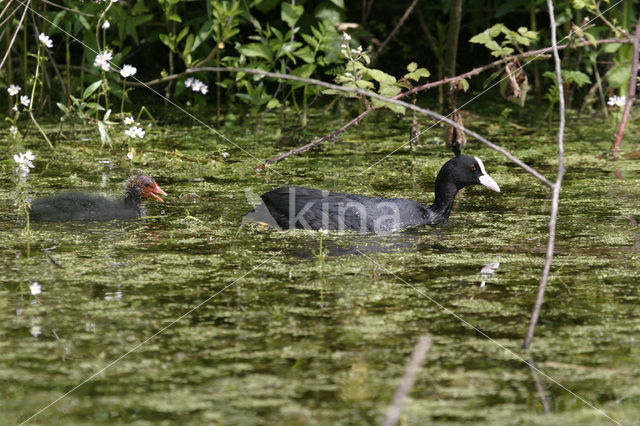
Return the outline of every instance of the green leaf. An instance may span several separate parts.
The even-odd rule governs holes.
[[[629,82],[631,69],[631,64],[624,65],[620,64],[614,67],[614,68],[608,76],[607,80],[612,88],[618,88],[622,87]]]
[[[189,27],[187,26],[182,29],[176,38],[176,43],[179,43],[189,32]]]
[[[112,145],[110,136],[109,135],[107,131],[106,127],[104,123],[100,121],[98,121],[98,128],[100,135],[102,147],[103,145],[104,147],[105,143],[108,143],[110,147]]]
[[[430,76],[430,73],[427,69],[423,68],[419,68],[414,71],[406,74],[405,73],[404,78],[409,79],[416,81],[418,81],[420,78],[425,77],[425,78]]]
[[[609,53],[613,53],[617,51],[622,45],[621,43],[610,43],[612,44],[608,44],[604,45],[603,50],[604,52]]]
[[[563,70],[562,73],[563,81],[576,84],[579,88],[586,84],[590,84],[591,82],[589,76],[584,73],[580,71],[574,70]],[[627,81],[630,75],[627,74]],[[630,73],[630,66],[629,71]]]
[[[460,79],[458,83],[459,83],[459,87],[461,88],[463,92],[466,92],[469,88],[469,84],[467,80],[465,79]]]
[[[304,46],[304,47],[293,52],[294,55],[299,58],[308,63],[314,63],[315,61],[315,57],[314,52],[308,47],[310,46]]]
[[[399,114],[404,114],[405,112],[405,108],[399,105],[382,101],[377,99],[371,99],[371,104],[375,107],[384,107],[389,109]]]
[[[492,39],[490,35],[488,30],[486,30],[474,36],[469,40],[472,43],[485,44],[491,41],[492,41]]]
[[[294,27],[296,23],[302,15],[304,11],[304,7],[298,5],[294,6],[289,3],[283,2],[281,7],[281,19],[287,23],[290,27]]]
[[[415,71],[416,70],[418,66],[416,62],[411,62],[411,63],[407,65],[406,69],[411,73]]]
[[[304,78],[309,78],[316,68],[316,64],[304,64],[292,70],[290,73],[292,75]]]
[[[489,49],[493,51],[497,51],[501,49],[501,47],[498,43],[493,40],[488,41],[490,42],[485,43],[485,46]]]
[[[376,87],[375,86],[372,82],[365,80],[359,80],[356,82],[356,86],[359,88],[367,90],[372,90]]]
[[[279,108],[281,105],[280,101],[274,97],[267,102],[266,108],[268,109],[272,109]]]
[[[182,22],[182,21],[181,17],[177,14],[173,13],[168,16],[169,21],[172,21],[180,23]]]
[[[391,84],[395,83],[396,81],[395,77],[380,70],[376,69],[367,69],[367,75],[371,78],[375,80],[379,83],[381,87]]]
[[[345,9],[345,7],[344,0],[330,0],[331,2],[332,3],[341,9]]]
[[[160,41],[168,47],[169,47],[170,50],[175,53],[174,43],[172,39],[166,34],[159,34],[158,36]]]
[[[70,113],[69,112],[69,109],[63,104],[59,102],[56,103],[56,104],[60,110],[66,114]]]
[[[506,34],[506,30],[507,32],[508,30],[503,24],[499,23],[498,23],[494,25],[487,31],[489,32],[489,36],[493,38],[497,36],[502,32]]]
[[[261,57],[270,61],[273,59],[273,52],[266,46],[262,44],[258,43],[250,43],[243,46],[241,46],[237,49],[241,52],[240,53],[248,57]]]
[[[87,87],[83,93],[83,99],[85,99],[92,95],[100,86],[102,84],[102,80],[98,80]]]
[[[395,85],[388,85],[383,87],[382,87],[379,93],[381,95],[385,97],[391,98],[401,92],[401,88]]]
[[[103,108],[100,104],[92,102],[90,102],[84,104],[85,107],[90,109],[100,111],[104,111],[104,106]]]

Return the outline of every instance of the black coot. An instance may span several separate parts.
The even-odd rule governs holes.
[[[154,199],[161,202],[163,201],[157,194],[166,195],[153,178],[147,175],[140,174],[129,179],[127,185],[124,199],[116,200],[96,195],[77,192],[71,192],[63,193],[49,197],[32,200],[29,215],[31,220],[46,221],[65,221],[72,220],[95,221],[104,221],[116,219],[127,219],[139,217],[143,214],[142,202],[147,199]]]
[[[261,195],[262,203],[244,217],[248,220],[262,222],[281,229],[348,230],[367,232],[393,231],[407,227],[447,221],[457,192],[466,186],[479,184],[499,193],[500,187],[486,172],[482,161],[478,158],[465,155],[459,155],[444,164],[438,174],[435,184],[435,202],[428,207],[411,200],[400,198],[385,199],[345,193],[339,193],[299,187],[281,187]]]

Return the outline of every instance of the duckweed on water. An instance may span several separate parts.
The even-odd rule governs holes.
[[[341,140],[276,165],[262,177],[251,173],[256,161],[215,141],[210,133],[192,128],[155,129],[138,146],[134,165],[126,160],[126,148],[103,149],[93,132],[84,143],[60,142],[53,154],[29,139],[24,145],[38,153],[27,189],[34,198],[74,187],[119,195],[123,178],[132,166],[152,174],[169,195],[163,204],[149,204],[149,215],[139,220],[101,223],[33,223],[30,251],[19,237],[22,223],[16,212],[9,160],[2,162],[0,313],[0,401],[3,423],[13,424],[28,417],[218,291],[218,295],[36,417],[37,424],[177,423],[250,424],[361,424],[378,422],[387,407],[418,335],[428,331],[434,342],[402,414],[407,424],[609,424],[607,419],[543,376],[539,376],[552,412],[544,414],[530,368],[419,294],[416,289],[450,309],[512,351],[526,357],[520,349],[537,289],[545,249],[550,192],[499,155],[472,142],[467,152],[479,156],[502,189],[500,195],[472,187],[459,194],[448,227],[422,227],[391,235],[362,235],[351,233],[280,232],[254,225],[239,226],[242,217],[250,208],[244,190],[259,194],[284,183],[381,196],[401,196],[430,203],[435,172],[449,156],[443,147],[425,143],[414,152],[402,149],[373,169],[366,168],[406,141],[409,118],[382,133],[384,113],[344,135]],[[577,127],[567,130],[567,173],[562,193],[555,262],[532,352],[536,365],[557,381],[624,424],[640,424],[638,273],[640,262],[640,229],[631,222],[638,217],[640,187],[636,160],[607,161],[594,158],[610,144],[596,132]],[[555,166],[554,132],[537,129],[534,134],[512,137],[508,124],[486,121],[474,124],[484,133],[551,176]],[[226,136],[263,160],[288,147],[266,130],[257,137],[240,129],[225,128]],[[337,126],[320,113],[306,133],[311,138]],[[480,275],[483,265],[500,262],[494,275]],[[320,237],[329,253],[321,262],[317,259]],[[30,294],[29,285],[36,281],[42,286],[37,299]],[[55,266],[42,250],[46,248],[63,269]],[[12,153],[24,148],[2,144]],[[440,134],[425,135],[425,142]]]

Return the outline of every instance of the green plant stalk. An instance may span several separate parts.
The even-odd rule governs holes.
[[[126,84],[126,78],[123,78],[123,91],[121,101],[121,105],[120,114],[123,119],[124,117],[124,102],[126,94],[126,87],[125,82]]]
[[[102,90],[102,96],[104,96],[105,104],[105,110],[109,110],[108,91],[108,82],[106,78],[106,73],[103,69],[102,72],[102,82],[101,86]]]
[[[23,81],[26,85],[27,79],[28,60],[27,49],[27,25],[24,25],[23,30]]]
[[[71,91],[71,85],[70,81],[71,77],[70,62],[71,61],[70,52],[69,34],[67,31],[65,34],[65,55],[66,75],[67,93],[66,106],[69,108],[71,105],[70,93]]]
[[[216,122],[219,127],[220,123],[220,112],[221,96],[221,92],[220,81],[221,75],[219,71],[216,74]],[[216,56],[216,66],[220,67],[220,49],[217,49]]]
[[[32,85],[32,89],[30,99],[30,103],[28,111],[31,119],[46,141],[51,149],[55,150],[51,142],[44,131],[40,126],[35,117],[33,113],[34,103],[35,90],[39,80],[39,75],[41,56],[41,47],[42,46],[38,45],[37,57],[36,70],[34,78],[34,84]]]

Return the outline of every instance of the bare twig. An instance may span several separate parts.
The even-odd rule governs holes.
[[[5,62],[8,57],[16,38],[18,33],[21,28],[27,12],[30,8],[31,0],[28,0],[25,6],[23,13],[14,33],[8,46],[5,54],[3,58],[0,62],[0,71],[3,67]]]
[[[100,15],[98,21],[96,25],[96,29],[95,33],[96,39],[96,43],[99,53],[102,53],[102,49],[100,48],[99,33],[101,26],[103,20],[109,10],[114,3],[114,2],[109,1],[108,5]]]
[[[47,0],[41,0],[42,2],[53,6],[61,9],[73,12],[75,14],[91,17],[94,17],[95,15],[88,13],[75,9],[69,8]]]
[[[527,364],[529,366],[533,380],[541,402],[544,412],[547,413],[549,412],[549,404],[543,387],[540,378],[538,374],[538,368],[536,368],[533,358],[529,357]]]
[[[640,47],[640,18],[637,23],[633,40],[633,47],[632,62],[629,83],[627,98],[624,111],[621,119],[614,143],[611,148],[615,159],[617,159],[621,142],[623,137],[633,101],[636,93],[636,89],[638,72],[638,63],[639,55],[638,50]]]
[[[331,133],[320,138],[318,138],[304,145],[290,150],[268,160],[263,164],[260,165],[253,170],[259,170],[265,167],[266,165],[274,163],[292,155],[300,153],[309,150],[314,146],[327,140],[334,140],[342,133],[348,129],[348,128],[357,123],[373,109],[369,108],[364,111],[356,117],[348,122],[338,129]]]
[[[419,339],[406,366],[404,374],[398,387],[394,395],[392,402],[387,411],[386,417],[381,423],[382,426],[390,426],[397,425],[405,399],[411,390],[420,367],[423,363],[430,348],[432,340],[430,334],[423,334]]]
[[[513,61],[515,59],[541,55],[550,52],[551,48],[545,48],[536,50],[524,52],[520,54],[506,57],[454,77],[450,77],[434,82],[427,83],[413,88],[413,89],[395,96],[398,98],[455,81],[463,79],[479,74],[485,70],[501,66],[505,63]],[[179,79],[194,72],[192,69],[199,68],[199,64],[198,66],[179,73],[162,77],[145,82],[137,81],[126,82],[126,86],[141,87],[152,86],[176,79]],[[594,42],[584,42],[576,43],[570,46],[566,45],[559,45],[558,49],[562,50],[568,47],[575,47],[596,46],[602,44],[625,43],[631,43],[631,41],[624,39],[605,39]]]
[[[558,163],[556,180],[552,187],[552,202],[549,223],[549,233],[546,253],[546,257],[536,300],[532,313],[529,327],[524,344],[524,348],[529,348],[539,316],[543,301],[550,270],[553,259],[557,216],[558,212],[559,196],[563,177],[565,172],[563,155],[564,151],[563,142],[565,122],[565,109],[564,94],[561,71],[561,63],[557,47],[556,25],[555,21],[553,4],[552,0],[547,0],[547,5],[549,13],[551,33],[551,37],[555,66],[559,105],[558,146]]]
[[[388,35],[385,40],[381,43],[378,49],[371,57],[370,64],[376,63],[375,62],[382,51],[393,37],[394,37],[396,33],[399,29],[404,23],[415,7],[419,0],[413,0],[413,1],[406,10],[395,27]]]
[[[45,254],[54,265],[59,268],[64,269],[64,267],[58,262],[56,260],[51,254],[50,251],[56,248],[57,247],[53,247],[49,248],[44,248],[43,251]]]
[[[12,8],[12,10],[10,14],[2,21],[0,21],[0,28],[3,28],[3,36],[4,34],[4,28],[5,28],[4,24],[7,22],[18,12],[19,8],[15,7],[16,8]],[[10,0],[8,4],[5,7],[0,13],[0,20],[4,15],[4,13],[10,9],[9,6],[11,4],[11,0]]]
[[[462,131],[481,142],[490,148],[501,153],[510,160],[549,187],[554,187],[552,183],[540,173],[525,163],[503,148],[491,142],[477,133],[462,126],[450,119],[432,111],[400,100],[385,97],[375,93],[358,88],[342,86],[317,80],[290,75],[270,72],[257,69],[230,67],[201,67],[187,70],[187,74],[206,71],[209,72],[243,72],[248,74],[261,75],[277,79],[291,80],[323,87],[337,91],[352,93],[356,93],[365,96],[401,106],[405,108],[433,118],[439,121],[450,125]],[[268,161],[257,167],[259,169],[275,161]]]

